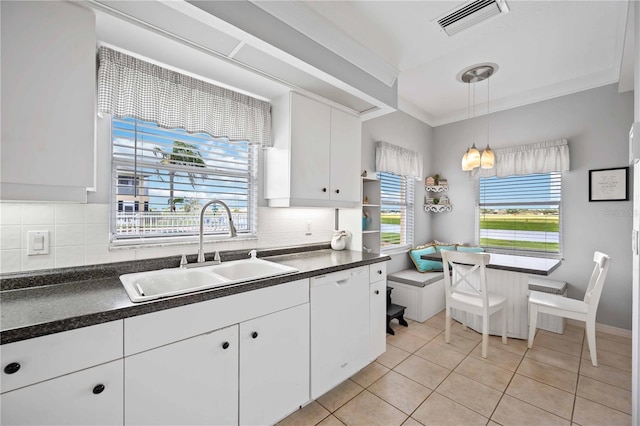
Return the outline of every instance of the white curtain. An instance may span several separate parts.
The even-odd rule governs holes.
[[[376,172],[387,172],[402,176],[408,176],[413,177],[418,180],[421,180],[423,175],[423,155],[419,153],[385,142],[380,141],[376,143]]]
[[[155,123],[164,128],[181,128],[190,133],[206,133],[216,138],[227,138],[231,140],[245,141],[265,147],[271,146],[271,105],[267,102],[196,79],[102,46],[99,50],[98,91],[98,112],[111,114],[118,118],[130,117]]]
[[[513,175],[519,175],[554,172],[562,172],[570,170],[570,159],[568,142],[565,138],[561,140],[549,141],[539,143],[503,148],[494,150],[495,156],[495,167],[491,169],[485,169],[477,168],[472,171],[473,176],[489,177],[494,176],[503,177]]]

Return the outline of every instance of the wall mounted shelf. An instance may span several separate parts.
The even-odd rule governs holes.
[[[426,204],[423,209],[427,212],[448,212],[452,210],[452,205],[450,204]]]

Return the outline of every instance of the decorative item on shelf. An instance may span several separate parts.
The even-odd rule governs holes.
[[[433,186],[435,185],[435,181],[434,177],[427,177],[425,180],[425,186]]]
[[[450,204],[449,203],[449,199],[447,195],[444,195],[440,197],[439,204],[446,205]]]
[[[433,204],[434,202],[434,198],[426,196],[425,195],[424,204]]]
[[[448,185],[448,181],[445,179],[441,179],[439,180],[437,185],[442,186],[446,186]]]
[[[460,81],[467,84],[468,88],[468,109],[472,130],[472,145],[464,154],[461,161],[461,167],[463,171],[471,171],[476,168],[489,169],[495,167],[495,156],[489,145],[490,101],[490,77],[494,75],[498,69],[497,64],[489,63],[482,63],[464,69],[458,73],[457,78]],[[476,148],[475,141],[475,121],[473,119],[475,115],[475,84],[473,92],[473,103],[471,100],[471,84],[480,82],[487,79],[487,110],[486,114],[487,118],[487,147],[481,152]]]
[[[369,204],[369,201],[368,196],[365,196],[363,200],[363,204]]]
[[[367,177],[367,170],[365,170],[361,173],[361,177]]]
[[[437,198],[433,198],[433,203],[435,204],[439,204],[440,200],[440,199],[436,197]]]
[[[440,175],[438,174],[437,173],[434,177],[435,185],[440,185]]]
[[[364,232],[367,228],[370,221],[371,220],[368,212],[364,212],[363,214],[362,221],[362,229]]]

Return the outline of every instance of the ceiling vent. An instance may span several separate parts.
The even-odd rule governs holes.
[[[489,19],[495,16],[508,13],[509,9],[505,0],[474,0],[463,5],[457,8],[443,16],[437,19],[437,23],[448,36],[451,36]]]

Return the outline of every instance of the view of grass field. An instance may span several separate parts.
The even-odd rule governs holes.
[[[516,211],[511,213],[495,213],[483,214],[480,219],[480,227],[484,234],[492,231],[496,231],[508,237],[510,231],[514,231],[522,235],[517,239],[508,238],[481,237],[479,243],[484,247],[503,248],[549,252],[559,252],[559,243],[552,240],[527,241],[525,236],[527,232],[555,234],[559,232],[559,217],[555,211],[549,212]],[[381,245],[399,244],[401,240],[400,229],[401,219],[400,212],[386,212],[381,214],[381,223],[382,227],[381,240]]]
[[[559,217],[556,215],[543,215],[527,213],[518,213],[516,214],[486,214],[481,216],[480,221],[480,229],[487,229],[516,230],[527,231],[559,232]]]
[[[503,248],[549,252],[559,252],[559,242],[553,240],[553,236],[559,232],[559,215],[555,212],[542,212],[520,211],[516,210],[512,213],[494,214],[482,214],[480,220],[481,234],[487,235],[492,232],[492,237],[481,236],[479,243],[484,247]],[[514,235],[519,234],[519,238],[495,238],[496,234],[501,234],[508,236],[511,230]],[[532,235],[528,241],[526,235]],[[534,238],[533,234],[541,233]],[[549,241],[545,240],[548,234]]]

